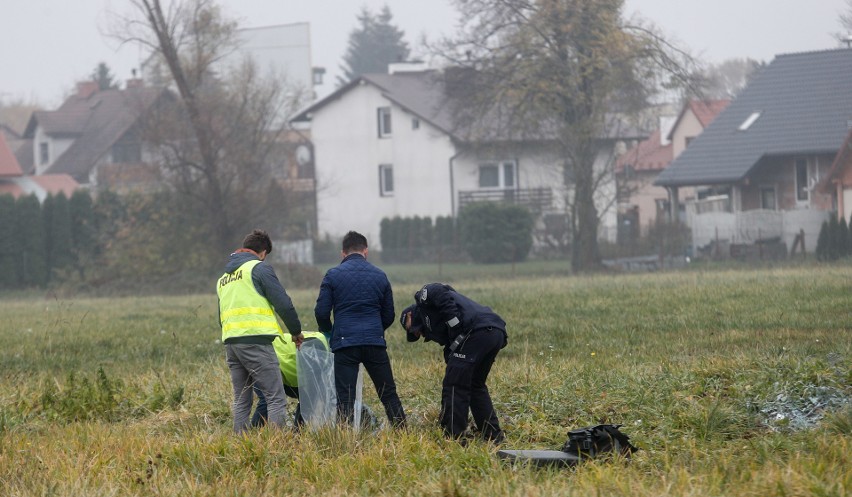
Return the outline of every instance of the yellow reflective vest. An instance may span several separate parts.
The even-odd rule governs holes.
[[[268,300],[257,292],[252,281],[252,269],[262,261],[252,260],[245,263],[232,273],[225,273],[217,282],[217,293],[219,297],[220,315],[222,330],[222,343],[226,342],[229,338],[268,335],[279,335],[283,334],[272,307]]]
[[[276,352],[283,378],[283,383],[288,386],[293,387],[298,387],[298,380],[296,358],[297,349],[291,335],[286,333],[282,333],[273,340],[273,346]],[[328,350],[328,343],[326,338],[321,332],[303,331],[305,340],[314,339],[320,340],[324,347]]]

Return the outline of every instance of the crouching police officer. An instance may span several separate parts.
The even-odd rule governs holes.
[[[446,369],[443,381],[440,423],[447,435],[457,438],[463,435],[468,425],[468,411],[472,414],[476,428],[484,440],[501,443],[504,438],[486,383],[488,375],[498,353],[507,343],[506,325],[504,320],[488,307],[480,304],[459,293],[449,285],[431,282],[415,293],[415,304],[408,307],[401,313],[400,322],[406,331],[408,342],[415,342],[422,336],[425,341],[434,341],[444,346]]]

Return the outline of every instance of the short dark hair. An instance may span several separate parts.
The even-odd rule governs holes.
[[[347,254],[354,252],[360,252],[368,248],[368,245],[366,237],[355,231],[350,231],[343,237],[342,244],[342,251]]]
[[[259,229],[255,229],[250,234],[246,235],[243,241],[243,248],[247,248],[259,253],[265,250],[268,255],[272,250],[272,243],[270,238],[266,231]]]

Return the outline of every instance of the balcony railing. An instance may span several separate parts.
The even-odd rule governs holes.
[[[553,200],[553,193],[551,188],[542,188],[516,189],[494,190],[480,190],[458,191],[459,206],[459,210],[469,203],[485,201],[509,203],[526,207],[532,212],[538,214],[546,210],[552,206]]]

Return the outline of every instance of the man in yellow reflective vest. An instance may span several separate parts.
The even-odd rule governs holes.
[[[279,427],[284,425],[286,414],[286,396],[282,383],[278,360],[272,342],[282,331],[275,315],[280,316],[291,335],[293,341],[298,347],[303,340],[299,318],[291,300],[275,274],[274,269],[264,261],[272,249],[271,239],[264,230],[255,230],[244,238],[242,247],[231,254],[223,275],[217,282],[220,321],[222,328],[222,340],[224,344],[234,392],[233,411],[234,420],[233,427],[235,433],[241,433],[249,428],[254,385],[262,392],[267,402],[269,422]]]
[[[272,342],[277,355],[286,396],[297,400],[297,405],[294,417],[294,424],[298,427],[304,424],[304,420],[301,415],[300,403],[298,403],[299,396],[297,364],[297,347],[291,338],[286,334],[282,333]],[[251,420],[251,427],[259,427],[264,425],[268,417],[268,409],[266,400],[259,388],[255,386],[255,391],[259,400]],[[324,349],[328,351],[328,343],[326,338],[321,332],[303,331],[304,341],[315,340],[320,342]]]

